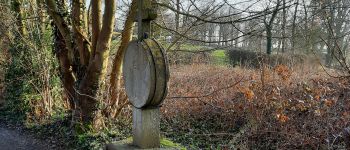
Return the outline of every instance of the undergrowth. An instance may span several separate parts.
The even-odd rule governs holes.
[[[221,66],[199,65],[189,65],[185,66],[171,66],[171,75],[168,96],[161,108],[161,131],[163,136],[183,145],[189,149],[197,149],[201,148],[212,149],[335,149],[346,149],[342,130],[350,125],[350,85],[347,79],[329,77],[323,70],[316,67],[302,66],[291,68],[281,65],[272,68],[256,69],[234,68]],[[131,109],[129,105],[117,120],[108,120],[105,128],[98,132],[87,132],[80,134],[75,133],[70,124],[71,117],[65,112],[57,113],[44,121],[36,120],[29,121],[25,123],[27,129],[43,138],[52,138],[52,145],[57,145],[56,149],[100,149],[104,144],[125,139],[131,136]],[[16,116],[8,115],[2,111],[0,118],[10,120],[22,120]]]
[[[216,67],[205,65],[193,65],[182,67],[173,66],[170,83],[170,93],[162,108],[162,129],[167,136],[191,149],[203,148],[216,149],[233,149],[237,148],[246,149],[345,149],[345,145],[342,130],[350,124],[350,92],[348,80],[331,78],[322,70],[315,67],[307,67],[289,68],[280,64],[274,68],[254,69]]]

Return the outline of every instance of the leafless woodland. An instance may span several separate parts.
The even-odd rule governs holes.
[[[167,54],[170,66],[170,78],[168,95],[161,108],[161,124],[162,136],[188,149],[350,149],[350,63],[349,58],[350,46],[350,0],[152,0],[152,6],[157,15],[156,19],[151,22],[151,32],[147,36],[160,42]],[[29,130],[38,131],[38,135],[44,137],[56,137],[60,146],[80,149],[98,149],[106,143],[127,138],[131,133],[131,106],[125,93],[122,72],[124,54],[129,42],[137,39],[137,0],[0,0],[0,122],[17,122]]]

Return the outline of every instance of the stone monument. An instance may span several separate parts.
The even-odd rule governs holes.
[[[169,77],[169,73],[168,64],[165,51],[156,40],[151,38],[151,32],[150,25],[151,21],[155,19],[157,15],[156,14],[155,6],[152,0],[138,0],[138,15],[137,19],[138,25],[138,40],[130,42],[124,56],[123,69],[126,92],[130,101],[133,106],[133,145],[139,148],[160,148],[160,124],[159,107],[165,98],[167,93],[167,85]]]

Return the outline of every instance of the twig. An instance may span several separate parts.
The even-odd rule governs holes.
[[[77,94],[81,95],[82,96],[86,96],[90,98],[98,101],[98,99],[92,96],[86,94],[80,93],[74,86],[73,88]]]

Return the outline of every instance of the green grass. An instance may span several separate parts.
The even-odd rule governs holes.
[[[225,50],[217,50],[211,53],[211,54],[213,58],[213,63],[216,65],[223,65],[227,64],[227,57],[225,53]]]
[[[224,49],[217,49],[219,50],[212,51],[210,55],[211,55],[212,59],[212,61],[211,63],[215,65],[226,65],[228,64],[228,60]],[[183,45],[182,43],[180,48],[181,50],[190,51],[199,51],[211,49],[207,47],[202,45],[196,45],[184,43]],[[165,49],[169,47],[171,43],[169,43],[159,40],[160,43]],[[175,46],[174,44],[171,49],[172,50],[174,50]],[[181,53],[185,53],[187,52],[183,52]]]
[[[182,44],[181,46],[181,50],[196,51],[200,50],[204,50],[205,48],[205,46],[201,46],[189,44]]]
[[[170,149],[182,150],[186,150],[187,149],[183,146],[170,140],[165,138],[161,138],[160,145],[162,146],[160,146],[161,148]],[[121,148],[132,143],[132,137],[128,137],[130,138],[127,138],[121,141],[114,142],[113,144],[117,145],[116,146],[116,148]]]
[[[217,50],[216,50],[211,53],[212,59],[213,57],[213,61],[212,63],[216,65],[226,65],[227,63],[227,57],[225,53],[225,50],[221,49]],[[182,50],[195,51],[199,51],[208,49],[207,47],[198,45],[184,44],[182,44],[181,47]]]
[[[204,46],[196,45],[188,44],[181,44],[180,47],[181,50],[194,51],[202,50],[206,47]],[[166,49],[172,44],[170,43],[160,41],[157,41],[161,43],[160,44]],[[174,50],[176,47],[176,45],[173,45],[171,48],[171,50]]]
[[[162,138],[161,141],[161,147],[166,148],[173,148],[181,150],[186,150],[186,148],[177,143],[173,143],[175,142],[169,140],[165,138]]]

